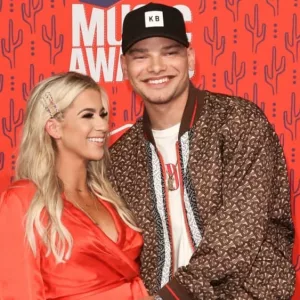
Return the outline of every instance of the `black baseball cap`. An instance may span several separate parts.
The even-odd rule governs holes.
[[[165,37],[174,40],[188,48],[189,44],[187,37],[184,19],[182,13],[177,9],[173,7],[162,4],[152,2],[137,9],[133,10],[126,15],[123,23],[122,42],[122,49],[123,55],[135,43],[141,40],[152,37]]]

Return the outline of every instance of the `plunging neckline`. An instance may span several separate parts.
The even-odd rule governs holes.
[[[65,203],[71,207],[73,209],[75,209],[76,213],[84,217],[84,218],[88,223],[92,225],[91,229],[95,230],[101,233],[105,238],[111,242],[116,245],[120,245],[123,239],[122,238],[123,234],[122,229],[123,227],[121,223],[120,217],[115,214],[119,213],[106,201],[101,199],[102,198],[97,197],[97,201],[101,202],[101,203],[110,215],[112,219],[113,223],[113,227],[114,226],[117,233],[117,238],[118,239],[114,240],[104,232],[104,230],[88,216],[88,214],[74,204],[69,200],[68,199],[64,193],[62,194]]]

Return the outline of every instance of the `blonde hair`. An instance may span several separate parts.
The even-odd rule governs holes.
[[[40,236],[47,248],[47,255],[53,254],[58,264],[70,258],[73,242],[72,236],[61,220],[63,210],[62,185],[56,171],[56,164],[57,148],[54,140],[45,130],[46,122],[52,117],[62,120],[64,111],[68,108],[79,94],[87,89],[99,90],[104,108],[108,111],[108,101],[106,93],[93,79],[88,76],[73,72],[68,72],[53,76],[40,82],[32,91],[27,106],[23,132],[17,164],[16,179],[29,179],[36,185],[37,190],[32,200],[26,216],[26,237],[35,256],[37,252],[36,233]],[[107,143],[104,148],[104,157],[98,161],[90,161],[87,168],[87,185],[95,195],[113,204],[123,221],[132,228],[139,231],[129,210],[114,191],[106,176],[106,167],[109,159]],[[49,94],[53,100],[51,109],[46,110],[43,102]]]

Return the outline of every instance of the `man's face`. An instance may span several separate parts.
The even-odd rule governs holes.
[[[185,47],[177,42],[167,38],[159,37],[152,37],[140,41],[133,45],[122,57],[122,66],[124,78],[129,80],[134,90],[142,97],[146,104],[153,105],[165,104],[179,99],[185,97],[186,99],[189,83],[189,70],[194,70],[194,53],[193,49]]]

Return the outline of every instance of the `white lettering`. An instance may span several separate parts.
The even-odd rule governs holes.
[[[119,82],[123,81],[123,73],[121,65],[121,48],[119,48],[120,50],[120,54],[118,56],[117,68],[116,77],[116,81]]]
[[[72,4],[72,37],[73,47],[77,47],[81,46],[81,36],[83,41],[84,46],[93,46],[94,42],[94,38],[96,35],[96,46],[104,46],[104,11],[101,9],[93,8],[90,20],[89,27],[88,25],[84,8],[84,4]]]
[[[78,48],[72,49],[70,64],[69,70],[79,72],[83,74],[89,74],[96,82],[100,82],[102,80],[105,82],[113,82],[115,77],[115,81],[119,82],[123,80],[123,76],[121,67],[120,52],[120,47],[109,47],[108,52],[102,47],[98,47],[96,50],[96,55],[94,55],[94,50],[90,47],[82,49]],[[87,62],[87,65],[84,63]]]
[[[120,18],[116,18],[116,7],[114,7],[108,10],[107,15],[107,41],[109,45],[121,45],[122,35],[122,27],[123,21],[125,17],[130,10],[130,6],[128,5],[122,5],[121,8],[121,21]],[[121,25],[116,28],[116,24]],[[120,38],[118,39],[116,38],[117,34]]]
[[[192,20],[192,15],[191,11],[189,7],[185,5],[175,5],[174,7],[178,9],[183,15],[185,22],[191,22]],[[190,43],[192,36],[190,32],[187,32],[187,36]]]
[[[97,49],[96,58],[96,62],[93,55],[93,51],[91,48],[87,48],[86,50],[89,68],[91,77],[98,81],[100,80],[100,74],[103,73],[103,80],[106,82],[113,82],[114,68],[115,56],[116,52],[116,48],[115,47],[111,47],[109,48],[108,57],[108,61],[106,56],[105,49],[102,47],[97,48]]]
[[[71,57],[70,61],[70,65],[69,70],[72,71],[78,72],[83,74],[87,74],[86,71],[83,54],[81,48],[74,48],[76,49],[72,49]]]

